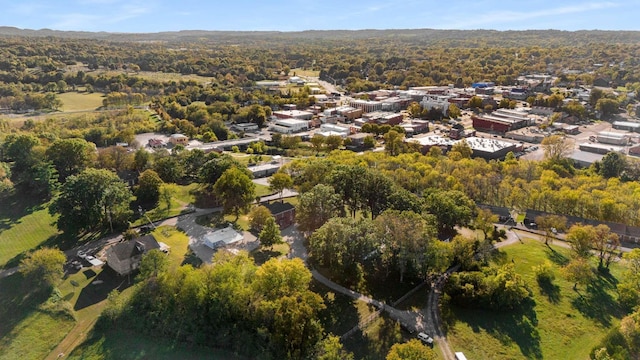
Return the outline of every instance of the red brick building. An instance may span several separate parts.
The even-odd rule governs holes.
[[[284,229],[294,224],[295,222],[295,207],[288,203],[277,201],[276,202],[264,204],[265,207],[271,212],[280,228]]]

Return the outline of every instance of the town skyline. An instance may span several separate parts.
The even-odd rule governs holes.
[[[164,0],[139,1],[105,0],[64,0],[54,3],[38,0],[19,2],[6,2],[0,15],[0,25],[34,30],[43,29],[74,31],[141,33],[188,30],[237,31],[282,31],[289,32],[311,30],[413,29],[506,30],[543,30],[550,29],[571,31],[584,30],[640,30],[634,15],[640,11],[640,3],[630,0],[604,1],[566,1],[561,4],[547,0],[505,6],[503,2],[487,0],[470,3],[459,0],[444,2],[399,1],[393,0],[368,2],[356,1],[346,3],[330,0],[320,3],[291,0],[281,1],[276,5],[247,0],[219,3],[203,3],[192,0],[181,1],[179,9],[175,3]]]

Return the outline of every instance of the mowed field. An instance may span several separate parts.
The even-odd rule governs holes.
[[[91,111],[97,109],[103,105],[104,94],[96,92],[92,93],[82,92],[66,92],[61,94],[58,94],[58,98],[62,101],[63,105],[60,110],[64,112],[79,111]]]
[[[601,275],[588,286],[580,285],[577,291],[573,291],[573,284],[565,280],[560,268],[570,260],[569,249],[553,246],[549,248],[542,243],[534,240],[526,239],[523,244],[518,243],[502,249],[501,258],[504,262],[514,262],[517,271],[525,280],[533,292],[533,304],[517,311],[488,311],[447,305],[443,306],[443,315],[447,328],[447,337],[454,351],[463,351],[469,359],[587,359],[591,350],[605,337],[611,327],[618,326],[622,313],[618,305],[615,286],[623,268],[617,264],[611,265],[611,275]],[[543,288],[537,283],[532,267],[548,260],[553,264],[555,279],[552,286]],[[597,264],[596,259],[591,259],[594,269]]]

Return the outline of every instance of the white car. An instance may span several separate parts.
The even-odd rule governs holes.
[[[86,259],[87,255],[84,251],[80,250],[77,252],[77,256],[82,259]]]
[[[420,340],[425,344],[432,347],[433,345],[434,340],[427,334],[423,332],[420,332],[417,336],[419,340]]]

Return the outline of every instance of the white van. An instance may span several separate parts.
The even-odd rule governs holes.
[[[455,359],[458,360],[467,360],[467,359],[463,353],[464,352],[455,352]]]

